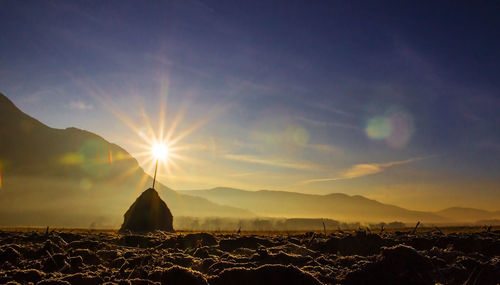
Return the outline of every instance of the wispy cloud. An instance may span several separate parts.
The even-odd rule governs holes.
[[[253,176],[261,174],[261,172],[256,171],[254,172],[247,172],[237,173],[229,174],[226,176],[233,177],[242,177]]]
[[[293,162],[281,160],[267,159],[261,158],[254,156],[249,155],[231,154],[225,154],[223,157],[226,159],[230,160],[243,162],[257,164],[273,166],[278,167],[296,169],[309,170],[318,169],[318,166],[310,163]]]
[[[351,113],[341,109],[330,106],[326,105],[328,104],[324,104],[313,102],[315,103],[309,103],[310,106],[318,109],[322,110],[339,115],[345,116],[348,117],[355,117],[355,115]]]
[[[352,179],[362,177],[379,173],[392,166],[407,164],[425,159],[432,156],[427,156],[425,157],[418,157],[412,158],[405,160],[399,161],[395,161],[383,163],[374,163],[358,164],[350,167],[340,172],[338,176],[326,178],[321,178],[305,180],[300,182],[300,184],[307,184],[321,182],[336,181],[341,180]]]
[[[80,101],[72,101],[66,106],[70,109],[75,110],[79,110],[81,111],[93,109],[93,105]]]
[[[343,149],[337,146],[330,145],[324,144],[307,144],[306,146],[312,149],[319,151],[327,152],[332,153],[338,153],[343,151]]]
[[[356,125],[342,122],[334,121],[321,121],[308,118],[301,116],[297,116],[297,120],[298,119],[306,123],[318,126],[329,127],[338,127],[343,128],[356,130],[360,130],[360,127]]]

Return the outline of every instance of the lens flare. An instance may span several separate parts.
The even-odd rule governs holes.
[[[407,112],[396,108],[392,108],[383,115],[374,117],[368,120],[365,130],[365,134],[371,139],[380,141],[381,140],[385,141],[389,147],[401,148],[407,145],[413,133],[413,123],[412,116]]]
[[[392,129],[392,124],[390,120],[388,118],[384,117],[376,117],[369,120],[367,125],[365,129],[367,136],[373,139],[378,140],[386,139],[391,133],[393,128]]]
[[[112,154],[111,149],[108,149],[108,161],[109,165],[112,165],[113,161],[112,158]]]
[[[406,145],[410,138],[413,131],[412,122],[410,117],[404,114],[395,114],[390,117],[390,121],[392,126],[392,131],[390,135],[386,141],[389,146],[393,147],[400,148]]]
[[[304,128],[300,127],[296,127],[293,129],[292,136],[292,140],[295,144],[299,146],[306,146],[309,140],[309,134]]]

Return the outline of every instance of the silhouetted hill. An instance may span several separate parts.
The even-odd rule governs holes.
[[[44,225],[74,227],[86,227],[119,226],[123,220],[123,214],[142,191],[151,185],[151,179],[139,166],[136,160],[122,148],[93,133],[75,128],[57,129],[49,127],[22,112],[4,95],[0,94],[0,178],[0,226],[11,225]],[[255,212],[261,216],[311,218],[328,218],[344,221],[388,222],[396,220],[411,223],[418,221],[438,223],[455,222],[474,222],[480,220],[492,220],[500,217],[500,213],[466,208],[451,208],[433,213],[409,210],[362,197],[343,194],[315,195],[281,191],[249,191],[227,188],[176,192],[157,182],[157,190],[174,215],[174,224],[176,216],[211,217],[253,217]]]
[[[382,203],[360,196],[350,196],[345,194],[337,193],[325,195],[315,195],[292,192],[260,190],[261,191],[250,191],[228,188],[215,188],[208,190],[198,190],[182,191],[182,193],[205,198],[213,202],[225,205],[230,205],[241,208],[246,209],[264,216],[284,217],[329,218],[344,221],[354,221],[377,222],[384,221],[388,222],[393,221],[399,221],[411,223],[418,221],[439,223],[450,222],[453,220],[433,213],[418,211],[412,211],[399,207]]]
[[[151,179],[139,166],[136,160],[122,148],[93,133],[75,128],[59,129],[51,128],[22,112],[4,95],[0,93],[0,172],[1,176],[0,193],[0,225],[47,225],[72,227],[105,226],[119,226],[123,220],[123,214],[141,192],[151,185]],[[250,212],[232,207],[219,205],[202,198],[179,194],[157,182],[157,190],[171,209],[174,216],[252,216]]]
[[[492,220],[496,218],[500,218],[500,212],[496,211],[497,212],[483,210],[479,209],[459,207],[452,207],[436,212],[436,214],[452,219],[459,220],[465,222],[477,222],[481,220]]]

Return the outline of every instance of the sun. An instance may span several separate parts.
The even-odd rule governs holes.
[[[119,108],[116,107],[115,102],[102,93],[98,90],[89,90],[96,96],[94,96],[103,106],[107,110],[118,118],[130,131],[139,137],[127,135],[123,137],[123,141],[134,147],[134,151],[130,152],[131,156],[138,159],[139,165],[134,165],[125,173],[116,178],[116,181],[122,180],[135,173],[138,167],[144,167],[145,173],[136,188],[141,190],[151,176],[155,181],[157,173],[161,181],[168,177],[175,179],[174,172],[185,172],[182,168],[183,164],[196,164],[201,162],[187,154],[188,150],[199,150],[201,145],[185,142],[184,139],[211,120],[214,115],[217,114],[217,110],[213,111],[208,115],[195,122],[191,125],[187,125],[182,123],[186,111],[188,107],[187,103],[182,104],[177,113],[167,116],[167,89],[160,91],[158,104],[159,108],[157,115],[158,122],[154,123],[150,120],[150,114],[155,112],[147,112],[142,104],[139,103],[135,108],[140,112],[141,120],[137,121],[133,120],[129,115]],[[109,151],[109,161],[112,161],[112,153]],[[113,159],[122,159],[116,157]],[[182,130],[179,126],[183,126]]]
[[[169,153],[169,149],[167,145],[162,143],[154,143],[151,148],[151,153],[156,160],[168,160]]]

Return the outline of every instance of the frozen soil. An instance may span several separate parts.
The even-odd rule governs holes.
[[[146,235],[87,232],[52,231],[42,232],[0,231],[0,284],[190,284],[437,284],[496,284],[500,282],[500,231],[444,234],[438,231],[413,234],[405,232],[374,234],[363,231],[328,234],[309,233],[293,235],[245,235],[209,233],[171,234],[160,232]]]

